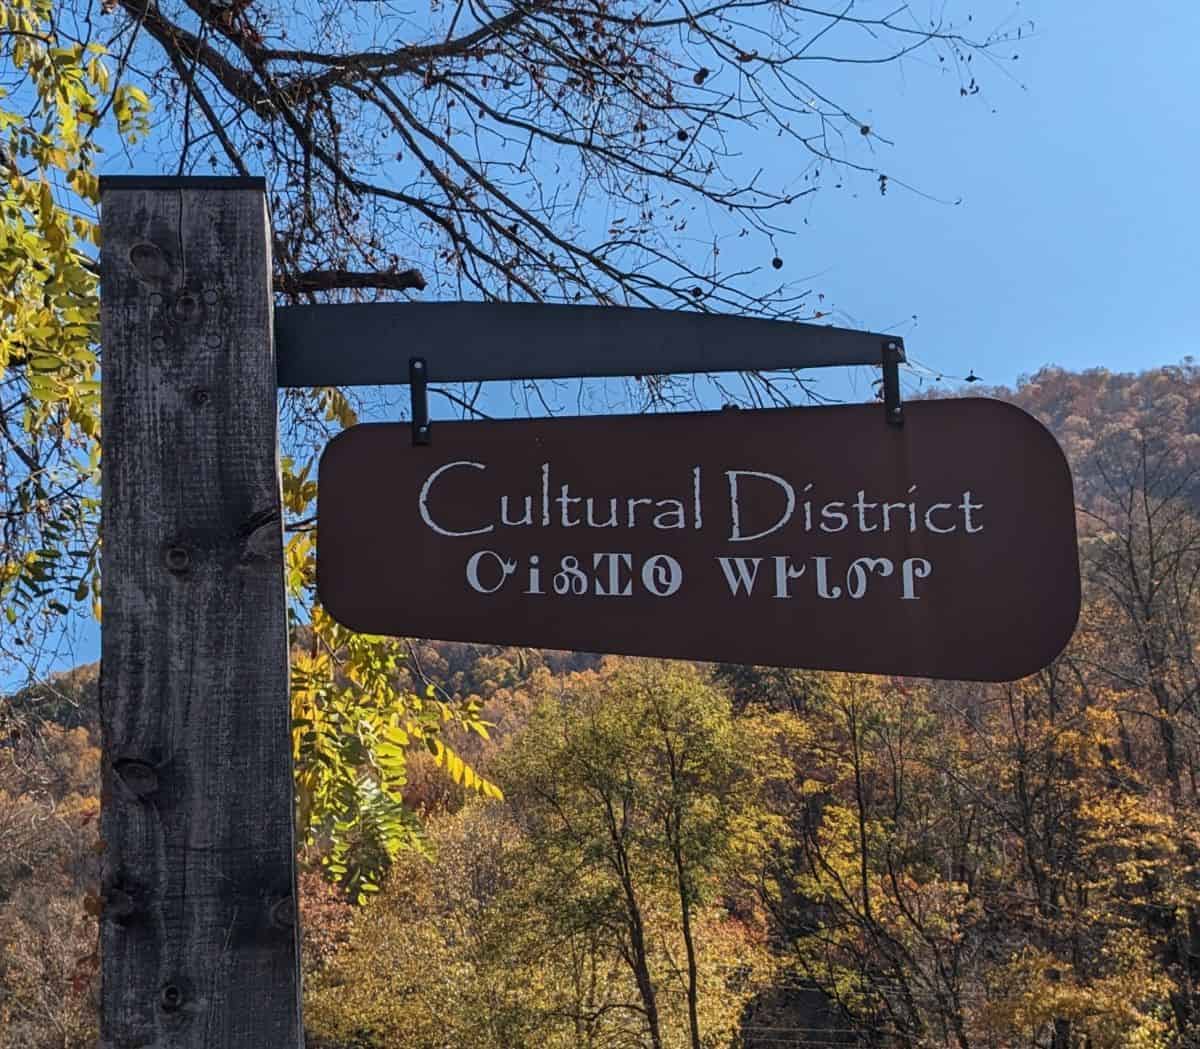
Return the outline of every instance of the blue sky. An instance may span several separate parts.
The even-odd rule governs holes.
[[[1138,370],[1179,361],[1196,350],[1195,333],[1200,327],[1200,213],[1192,188],[1200,162],[1200,124],[1194,75],[1200,5],[1184,0],[1143,0],[1135,10],[1111,0],[1083,3],[992,0],[987,9],[1035,25],[1014,50],[1021,60],[983,69],[981,94],[961,99],[957,80],[920,59],[881,68],[837,67],[831,74],[841,100],[896,145],[877,147],[880,166],[893,178],[886,197],[865,176],[805,199],[799,235],[779,245],[788,273],[819,292],[839,325],[900,332],[912,355],[951,384],[972,369],[990,384],[1011,384],[1047,363],[1078,369]],[[822,374],[818,388],[838,397],[867,397],[872,376],[865,369],[856,375]],[[98,632],[88,623],[57,665],[97,658]]]
[[[763,289],[778,275],[812,288],[834,324],[904,334],[912,356],[948,378],[974,371],[989,383],[1009,385],[1045,364],[1130,371],[1178,361],[1192,351],[1200,299],[1194,291],[1200,260],[1200,212],[1192,198],[1193,174],[1200,160],[1200,127],[1193,74],[1200,31],[1200,5],[1186,0],[1142,0],[1132,18],[1130,5],[1110,0],[1076,3],[1059,0],[912,0],[913,13],[944,11],[974,37],[1022,25],[1022,39],[973,64],[983,90],[960,98],[958,75],[927,50],[888,65],[824,65],[812,75],[820,87],[894,145],[873,138],[874,161],[892,180],[882,197],[873,176],[823,177],[824,189],[798,202],[787,223],[799,232],[778,242],[785,270],[762,273]],[[749,166],[799,174],[809,159],[795,146],[769,135],[740,142]],[[108,157],[108,173],[175,171],[176,157],[150,149]],[[872,374],[819,376],[820,386],[841,397],[864,397]],[[766,266],[762,243],[754,239],[753,257],[740,256],[737,240],[725,241],[724,264]],[[696,222],[697,253],[705,252],[702,223]]]
[[[779,241],[785,276],[814,291],[812,305],[830,311],[829,321],[847,327],[902,333],[912,357],[928,366],[921,383],[941,373],[949,387],[972,370],[989,384],[1011,385],[1044,365],[1133,371],[1176,362],[1195,351],[1194,333],[1200,325],[1200,211],[1193,199],[1193,173],[1200,164],[1200,126],[1192,71],[1200,34],[1200,5],[1179,0],[1144,0],[1132,20],[1128,4],[989,0],[974,7],[973,31],[1022,27],[1022,40],[974,66],[983,91],[964,99],[957,75],[925,53],[886,66],[828,66],[819,73],[820,87],[894,145],[873,141],[874,161],[891,179],[885,196],[872,176],[823,177],[824,189],[800,201],[788,224],[798,232]],[[816,373],[817,389],[841,399],[863,399],[877,371]],[[769,137],[740,143],[752,165],[801,170],[808,158],[780,152],[782,141]],[[746,257],[732,238],[721,256],[728,267],[764,266],[760,241]],[[501,414],[522,409],[495,395],[488,407]],[[697,251],[705,251],[703,225],[696,223]],[[958,22],[968,5],[955,4]],[[775,274],[764,269],[763,289]],[[905,384],[917,389],[917,372]]]
[[[1085,4],[1047,1],[1021,4],[1022,17],[1034,21],[1036,32],[1013,49],[1020,61],[984,75],[984,93],[964,100],[925,69],[888,67],[867,78],[847,78],[873,124],[897,145],[882,162],[895,176],[933,196],[963,203],[943,205],[893,186],[885,198],[861,184],[856,199],[819,199],[811,209],[803,262],[847,326],[881,328],[916,314],[918,322],[899,325],[912,355],[937,370],[962,376],[971,368],[990,383],[1008,384],[1048,363],[1080,369],[1138,370],[1177,361],[1194,351],[1199,318],[1200,216],[1192,187],[1200,155],[1194,72],[1200,29],[1200,5],[1180,0],[1146,0],[1135,9],[1107,0]]]

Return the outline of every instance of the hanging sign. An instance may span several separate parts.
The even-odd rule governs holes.
[[[909,402],[904,427],[887,426],[877,405],[565,419],[434,423],[430,445],[414,446],[408,424],[363,424],[335,437],[322,456],[319,479],[318,580],[320,598],[334,619],[361,632],[563,649],[944,678],[1007,681],[1039,670],[1065,647],[1078,617],[1080,597],[1072,482],[1063,453],[1050,433],[1024,412],[1000,401],[973,399]]]

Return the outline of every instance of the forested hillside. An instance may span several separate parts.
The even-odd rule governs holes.
[[[303,856],[304,959],[309,1043],[319,1049],[559,1049],[708,1049],[856,1045],[893,1049],[1184,1049],[1200,1042],[1200,596],[1200,375],[1191,362],[1134,376],[1044,369],[1012,390],[988,389],[1044,420],[1064,444],[1075,476],[1085,603],[1076,637],[1061,658],[1036,676],[1004,686],[875,678],[415,642],[399,671],[405,688],[481,714],[487,729],[449,742],[504,798],[457,786],[424,747],[408,751],[401,766],[412,834],[371,900],[360,906],[354,869],[381,861],[371,825],[350,829],[348,851],[328,863],[328,836],[317,826]],[[96,667],[84,667],[8,698],[0,708],[0,1049],[75,1049],[95,1038],[97,796]],[[297,755],[313,738],[303,724],[296,734]]]

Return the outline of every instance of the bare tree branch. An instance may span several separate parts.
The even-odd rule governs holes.
[[[399,272],[361,272],[326,270],[315,270],[292,274],[277,275],[274,282],[276,292],[291,295],[300,295],[312,292],[324,292],[342,289],[372,289],[397,291],[424,290],[427,286],[424,278],[418,270],[407,269]]]

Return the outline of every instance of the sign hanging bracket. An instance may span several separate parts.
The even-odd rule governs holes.
[[[409,379],[411,399],[412,441],[413,446],[426,446],[431,444],[431,429],[428,415],[427,366],[425,359],[421,357],[412,357],[409,362]]]
[[[450,302],[322,303],[275,308],[277,382],[280,387],[399,385],[409,381],[410,352],[417,350],[441,383],[470,383],[498,381],[788,370],[829,367],[880,366],[881,346],[894,342],[900,363],[906,358],[901,336],[792,321],[678,310],[534,303]],[[403,347],[407,352],[384,352],[383,347]]]
[[[898,340],[888,339],[882,345],[882,382],[886,421],[890,425],[899,427],[904,425],[904,416],[899,379],[899,365],[905,358],[902,346]]]

